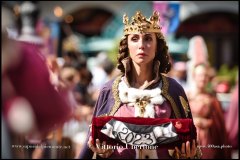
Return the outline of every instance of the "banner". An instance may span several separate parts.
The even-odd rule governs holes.
[[[120,141],[126,144],[135,145],[148,145],[165,144],[173,142],[179,140],[175,129],[172,123],[172,122],[165,123],[160,125],[139,125],[123,122],[113,119],[110,120],[110,121],[105,124],[101,130],[101,132],[108,136],[109,137]]]
[[[179,18],[180,6],[179,2],[174,2],[160,1],[157,1],[153,2],[153,10],[155,10],[159,12],[160,14],[160,25],[162,28],[162,32],[164,35],[165,36],[168,34],[170,34],[176,31],[177,27],[178,27],[180,22]]]

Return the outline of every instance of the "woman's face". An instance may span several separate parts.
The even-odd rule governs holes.
[[[155,56],[157,44],[156,34],[154,33],[145,33],[143,34],[130,34],[128,37],[128,44],[129,52],[130,56],[134,63],[141,64],[147,64],[150,62],[152,62]]]
[[[202,66],[197,66],[194,71],[194,77],[196,84],[198,88],[204,88],[207,84],[209,82],[209,78],[206,67]]]

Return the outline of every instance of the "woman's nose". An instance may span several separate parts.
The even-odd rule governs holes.
[[[144,42],[141,38],[139,41],[139,49],[144,49]]]

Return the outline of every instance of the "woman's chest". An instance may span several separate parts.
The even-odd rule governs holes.
[[[154,112],[152,113],[146,113],[149,115],[153,115],[155,116],[150,118],[170,118],[172,110],[170,104],[169,105],[168,101],[165,101],[161,104],[154,104],[151,106],[149,107],[153,107],[150,109],[146,108],[144,112]],[[135,105],[122,104],[117,111],[114,116],[121,117],[137,117],[138,115],[138,111],[137,113],[138,107],[139,106]]]

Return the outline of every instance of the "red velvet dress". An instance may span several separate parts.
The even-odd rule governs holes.
[[[205,159],[210,159],[229,158],[228,155],[228,151],[231,149],[226,147],[228,145],[226,132],[223,113],[219,102],[215,97],[209,94],[200,94],[202,95],[198,95],[191,99],[189,99],[189,102],[193,117],[193,119],[197,129],[197,136],[198,142],[202,150],[202,154],[203,154],[202,158]]]

